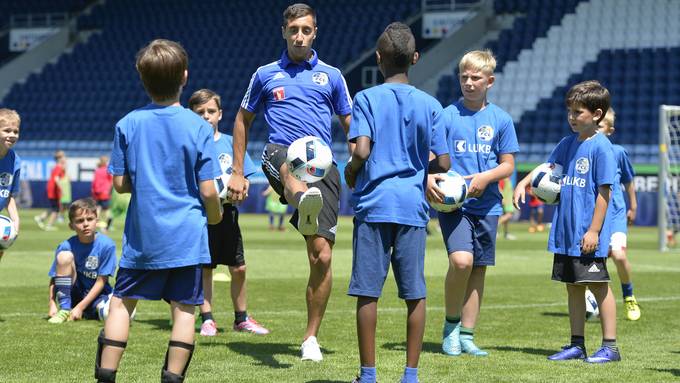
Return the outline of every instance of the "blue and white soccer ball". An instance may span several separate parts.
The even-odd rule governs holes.
[[[12,246],[12,245],[16,239],[17,235],[16,229],[14,225],[12,220],[8,217],[0,214],[0,250],[5,250]]]
[[[531,185],[533,194],[542,201],[547,204],[557,204],[559,201],[559,197],[561,189],[562,166],[558,164],[543,163],[532,172]]]
[[[585,317],[587,321],[596,320],[599,316],[599,307],[595,298],[593,294],[590,290],[585,290],[585,300],[586,308]]]
[[[431,206],[436,210],[440,212],[451,212],[461,207],[463,204],[467,195],[468,188],[465,179],[459,174],[451,170],[446,173],[438,174],[445,179],[436,181],[437,186],[441,189],[444,194],[443,203],[439,203],[431,202]]]
[[[96,306],[97,313],[99,320],[104,322],[108,318],[111,299],[112,297],[112,293],[105,298],[101,300]],[[130,316],[130,319],[133,320],[136,314],[136,307]]]
[[[295,140],[289,147],[287,153],[287,162],[289,170],[294,177],[299,180],[308,183],[313,183],[322,180],[328,173],[332,165],[333,157],[330,147],[320,138],[313,136],[307,136]]]
[[[230,201],[231,196],[228,189],[228,185],[231,175],[229,174],[223,173],[214,179],[214,183],[218,194],[221,201]]]

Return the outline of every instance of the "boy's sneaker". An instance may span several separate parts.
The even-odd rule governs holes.
[[[602,347],[591,356],[586,358],[584,362],[591,363],[604,363],[620,361],[621,357],[618,349],[607,347]]]
[[[57,228],[51,225],[45,225],[41,228],[45,231],[56,231],[57,229]]]
[[[567,345],[562,348],[562,351],[561,351],[548,357],[548,360],[557,361],[569,360],[576,359],[586,359],[586,351],[584,346]]]
[[[49,323],[54,324],[60,324],[66,322],[69,318],[71,310],[66,310],[60,309],[55,315],[48,320]]]
[[[34,220],[40,229],[45,229],[45,224],[43,223],[43,219],[39,216],[34,216]]]
[[[304,361],[308,360],[318,362],[322,361],[323,357],[321,352],[320,347],[315,336],[310,336],[302,343],[301,348],[301,360]]]
[[[233,327],[234,331],[241,332],[247,332],[259,335],[264,335],[269,334],[270,331],[264,327],[251,317],[248,316],[245,321],[238,324],[234,323]]]
[[[323,206],[323,198],[319,189],[315,187],[310,187],[301,197],[298,206],[298,231],[303,235],[307,236],[316,234],[318,227],[318,216]]]
[[[216,323],[212,320],[207,320],[202,323],[200,330],[200,335],[205,336],[216,336],[217,334],[217,330]]]
[[[641,315],[641,311],[639,306],[634,296],[624,297],[624,304],[626,312],[626,318],[629,320],[634,321],[639,320]]]
[[[506,240],[510,240],[512,241],[517,239],[518,238],[514,235],[509,233],[507,235],[506,233],[504,237]]]
[[[456,356],[460,355],[462,351],[460,341],[460,329],[461,325],[459,321],[456,325],[454,325],[446,321],[445,322],[443,330],[442,351],[446,354],[452,356]]]
[[[463,352],[475,356],[488,356],[488,352],[485,351],[476,346],[471,335],[464,335],[460,337],[460,342],[461,348]]]

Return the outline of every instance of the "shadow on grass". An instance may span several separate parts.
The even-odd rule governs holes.
[[[442,354],[441,347],[441,343],[429,342],[423,342],[422,352],[438,354]],[[401,351],[406,352],[406,342],[390,342],[382,344],[382,348],[391,351]]]
[[[660,372],[666,372],[671,374],[675,376],[680,376],[680,369],[655,369],[649,368],[648,370]]]
[[[138,319],[135,319],[132,323],[134,324],[135,322],[147,324],[155,327],[155,329],[162,330],[169,330],[173,327],[170,324],[168,319],[146,319],[142,320]]]
[[[558,351],[553,350],[541,349],[529,347],[518,347],[500,346],[495,347],[489,347],[489,349],[493,350],[513,352],[519,352],[528,354],[546,356],[550,356]]]
[[[225,345],[234,352],[252,357],[256,362],[256,364],[276,369],[290,368],[294,365],[287,363],[282,363],[276,359],[275,355],[286,355],[299,357],[299,346],[295,344],[266,343],[234,342],[230,342]],[[207,343],[200,346],[214,347],[217,346],[221,347],[222,343]],[[335,352],[322,348],[323,354],[329,355]]]
[[[568,313],[562,312],[544,312],[540,314],[544,316],[557,317],[568,317]]]

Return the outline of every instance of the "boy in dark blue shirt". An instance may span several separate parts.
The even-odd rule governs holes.
[[[548,357],[549,360],[558,361],[583,358],[588,363],[603,363],[621,360],[616,341],[616,304],[609,282],[609,276],[606,265],[611,235],[611,226],[605,219],[610,198],[611,187],[615,181],[617,166],[611,144],[604,134],[598,132],[599,125],[610,106],[609,91],[596,81],[586,81],[573,86],[566,95],[568,122],[575,133],[562,139],[550,155],[547,162],[562,165],[563,171],[559,203],[553,217],[547,249],[554,254],[552,279],[565,283],[567,288],[571,338],[570,344],[563,347],[562,351]],[[591,290],[599,306],[603,339],[601,348],[588,358],[584,339],[585,325],[585,288]],[[525,199],[525,188],[531,180],[531,172],[517,185],[514,195],[515,206]]]
[[[184,379],[194,348],[194,307],[203,303],[201,264],[210,263],[207,225],[221,222],[221,207],[213,179],[220,174],[215,153],[212,127],[199,116],[179,104],[180,93],[187,80],[188,57],[182,46],[176,42],[159,39],[151,42],[137,54],[136,66],[144,86],[152,101],[149,105],[131,112],[116,124],[114,142],[109,171],[114,175],[113,184],[117,192],[133,194],[126,218],[121,257],[108,319],[100,336],[96,362],[95,377],[101,382],[114,382],[117,368],[125,348],[129,332],[129,318],[139,299],[168,301],[172,308],[173,328],[161,376],[161,382],[180,382]]]
[[[435,118],[442,108],[436,99],[408,84],[408,68],[418,60],[414,38],[409,27],[402,23],[391,23],[378,39],[376,56],[379,68],[385,79],[384,84],[359,92],[355,97],[349,139],[357,145],[345,170],[347,184],[354,189],[351,200],[355,213],[352,274],[348,294],[357,297],[357,325],[361,370],[356,382],[371,383],[376,382],[375,353],[375,335],[377,316],[377,304],[391,263],[399,291],[399,297],[405,300],[408,309],[407,326],[407,360],[402,382],[407,383],[417,382],[417,370],[425,324],[425,300],[424,257],[429,207],[425,198],[425,185],[428,172],[446,172],[450,163],[443,127],[434,125]],[[430,151],[436,155],[436,160],[429,164]]]

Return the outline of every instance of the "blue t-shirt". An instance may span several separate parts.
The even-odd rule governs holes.
[[[554,253],[578,257],[582,256],[580,247],[581,241],[591,224],[594,213],[599,186],[613,185],[616,173],[616,164],[610,141],[602,134],[598,133],[584,141],[578,141],[578,133],[563,138],[548,158],[548,162],[558,164],[563,167],[563,175],[559,202],[554,214],[548,244],[548,250]],[[599,246],[595,252],[584,256],[591,257],[607,257],[611,233],[606,217],[599,235]]]
[[[480,173],[497,167],[500,155],[520,152],[513,121],[510,115],[494,104],[489,103],[482,110],[472,111],[466,108],[461,100],[445,108],[441,115],[441,121],[436,121],[446,127],[446,137],[451,158],[451,169],[464,176]],[[494,215],[501,215],[503,211],[501,202],[502,198],[497,181],[488,185],[480,197],[467,199],[462,208],[464,212],[479,216]]]
[[[179,106],[162,106],[151,104],[145,107],[132,111],[116,124],[113,149],[108,170],[113,175],[129,175],[132,185],[132,193],[124,230],[120,267],[135,269],[163,269],[210,263],[206,213],[201,200],[199,189],[199,181],[212,180],[220,174],[213,138],[213,129],[206,121],[192,111]]]
[[[607,221],[611,227],[611,233],[622,232],[627,234],[627,210],[625,202],[623,190],[620,184],[627,184],[632,182],[635,175],[632,165],[624,148],[619,145],[612,145],[614,157],[617,163],[617,167],[607,212]]]
[[[430,150],[437,155],[447,154],[444,126],[434,124],[435,117],[441,112],[441,106],[437,100],[410,85],[387,83],[359,92],[355,97],[349,134],[349,139],[354,142],[358,136],[370,137],[372,146],[369,157],[357,174],[355,187],[351,200],[357,219],[366,222],[387,222],[422,227],[426,225],[429,219],[429,207],[424,194],[428,167]]]
[[[279,60],[261,67],[253,74],[240,107],[256,114],[262,105],[265,108],[264,116],[269,128],[269,142],[287,146],[297,139],[306,136],[315,136],[320,138],[331,147],[331,118],[333,114],[342,115],[350,114],[352,103],[346,83],[339,69],[326,64],[318,59],[316,52],[312,49],[312,57],[307,61],[297,64],[290,60],[286,49]]]
[[[7,207],[10,197],[19,193],[20,181],[20,158],[13,149],[9,149],[8,153],[4,157],[0,159],[0,211]]]
[[[87,244],[82,243],[75,235],[59,244],[55,252],[55,258],[48,274],[51,278],[56,276],[56,255],[63,251],[69,251],[73,253],[77,276],[75,281],[74,288],[78,289],[84,297],[90,290],[99,276],[113,276],[116,269],[116,247],[114,241],[105,235],[97,232],[94,242]],[[109,283],[106,283],[101,294],[109,294],[113,291]]]
[[[219,138],[214,141],[218,160],[222,173],[232,175],[233,155],[233,137],[224,133],[220,133]],[[249,177],[257,172],[257,168],[246,151],[244,158],[244,176]]]

